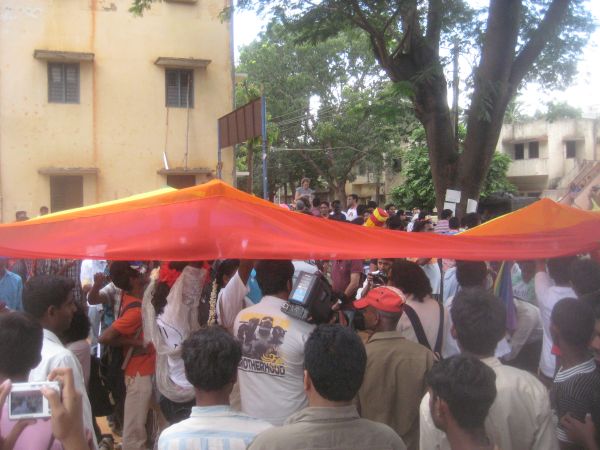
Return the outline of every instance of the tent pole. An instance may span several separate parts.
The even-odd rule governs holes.
[[[269,199],[268,192],[267,165],[267,135],[266,112],[266,98],[264,93],[261,98],[261,122],[262,150],[262,161],[263,183],[263,197],[266,201]]]

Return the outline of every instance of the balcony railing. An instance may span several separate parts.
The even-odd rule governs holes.
[[[510,165],[507,174],[510,177],[530,176],[543,175],[548,175],[548,158],[535,158],[531,159],[513,160]]]

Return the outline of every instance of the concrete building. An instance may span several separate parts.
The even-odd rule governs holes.
[[[155,3],[143,17],[135,17],[128,11],[132,0],[0,0],[0,210],[2,222],[13,221],[16,210],[25,210],[33,218],[44,204],[54,211],[115,199],[165,186],[184,187],[212,179],[217,167],[217,119],[233,109],[233,59],[231,22],[221,20],[220,13],[230,0],[167,0]],[[223,159],[223,178],[231,183],[233,169],[231,149],[226,149]]]
[[[596,119],[565,119],[554,122],[536,121],[504,125],[498,143],[497,150],[510,156],[512,160],[507,174],[510,181],[515,184],[520,194],[538,197],[548,197],[558,201],[573,202],[578,203],[580,207],[587,209],[587,195],[592,187],[600,182],[600,121]]]

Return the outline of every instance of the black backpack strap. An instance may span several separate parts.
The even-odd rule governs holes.
[[[434,349],[434,353],[441,355],[442,346],[443,342],[444,324],[444,308],[441,302],[438,302],[440,313],[439,325],[438,332]]]
[[[142,307],[142,303],[140,301],[136,301],[130,303],[124,308],[122,310],[119,316],[119,317],[123,316],[125,312],[131,309],[136,308],[140,308]]]
[[[414,309],[409,306],[405,304],[402,309],[409,319],[414,330],[418,341],[420,344],[431,350],[431,348],[427,338],[420,320],[417,314]]]

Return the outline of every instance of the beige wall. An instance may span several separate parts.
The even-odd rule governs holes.
[[[30,216],[36,216],[39,206],[50,204],[49,177],[38,173],[41,168],[98,168],[98,175],[84,175],[84,204],[90,204],[155,189],[166,185],[166,177],[156,172],[163,167],[162,154],[166,147],[170,168],[183,167],[186,144],[187,109],[165,107],[165,68],[153,64],[158,57],[194,58],[212,60],[207,68],[194,69],[194,108],[189,111],[189,148],[188,167],[215,169],[217,162],[217,118],[232,110],[232,66],[230,23],[220,21],[218,16],[228,0],[201,0],[192,4],[158,2],[140,19],[128,12],[131,0],[0,0],[0,181],[3,221],[13,221],[15,209],[26,209]],[[80,62],[80,104],[48,103],[47,62],[33,58],[34,49],[94,53],[94,62]],[[232,157],[229,150],[224,152],[223,174],[226,181],[231,181]],[[197,181],[203,181],[212,175],[197,175]]]
[[[515,183],[521,192],[538,191],[550,188],[562,187],[571,174],[578,170],[578,164],[583,160],[598,160],[597,139],[600,131],[597,121],[592,119],[563,119],[551,123],[544,121],[536,121],[504,125],[497,146],[497,150],[514,157],[514,143],[524,142],[526,159],[513,161],[507,174],[510,180]],[[531,141],[539,141],[539,159],[527,159],[527,144]],[[576,140],[576,158],[566,159],[566,140]]]

